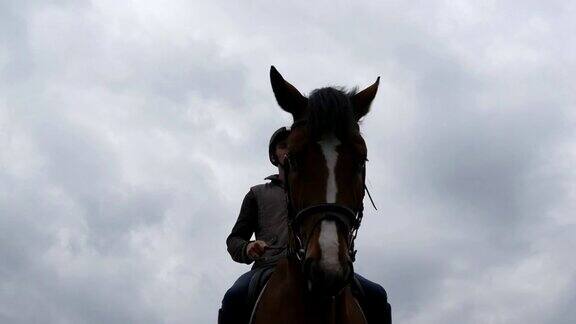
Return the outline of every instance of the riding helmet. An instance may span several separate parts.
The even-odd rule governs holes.
[[[272,164],[276,166],[278,165],[278,162],[276,158],[275,153],[276,144],[281,141],[287,138],[290,133],[289,129],[285,127],[280,128],[274,132],[270,139],[269,144],[269,158]]]

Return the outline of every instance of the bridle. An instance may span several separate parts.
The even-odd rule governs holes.
[[[316,220],[310,233],[313,233],[316,227],[324,220],[334,220],[342,225],[348,234],[348,253],[350,265],[354,262],[357,251],[354,247],[355,240],[362,221],[364,208],[363,199],[360,199],[358,206],[354,209],[348,207],[337,203],[322,203],[309,206],[300,210],[296,210],[291,198],[291,185],[289,179],[290,170],[294,168],[294,162],[288,152],[281,166],[284,172],[284,188],[286,197],[288,212],[288,224],[289,232],[293,239],[288,244],[288,257],[294,257],[303,265],[307,251],[308,242],[302,238],[302,233],[301,228],[304,220],[308,215],[321,214]],[[359,169],[362,179],[363,187],[375,209],[376,207],[366,185],[366,159],[360,163]]]

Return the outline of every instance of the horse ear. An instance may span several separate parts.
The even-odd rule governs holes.
[[[357,121],[369,112],[370,106],[377,93],[380,77],[378,77],[375,83],[360,92],[356,94],[351,97],[351,101],[354,111],[355,119]]]
[[[276,70],[275,66],[271,66],[270,73],[270,78],[273,91],[276,99],[281,108],[287,112],[291,113],[295,121],[302,117],[307,106],[308,99],[301,94],[295,87],[288,82],[284,80],[280,73]]]

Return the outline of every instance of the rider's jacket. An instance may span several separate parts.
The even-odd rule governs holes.
[[[266,178],[269,182],[251,187],[249,191],[244,198],[238,218],[231,232],[226,241],[227,245],[227,249],[233,260],[242,263],[250,264],[254,261],[246,254],[246,246],[254,232],[256,240],[263,240],[269,245],[276,248],[266,250],[262,257],[254,262],[252,269],[273,265],[281,258],[286,256],[286,248],[288,237],[287,216],[287,210],[285,194],[282,184],[277,175],[273,175]]]

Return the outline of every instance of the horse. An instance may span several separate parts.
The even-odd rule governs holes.
[[[287,200],[289,236],[286,257],[278,262],[272,275],[262,290],[253,310],[250,324],[322,324],[326,323],[353,324],[367,323],[358,303],[352,294],[350,285],[354,275],[353,262],[355,257],[354,242],[362,217],[365,188],[365,164],[367,160],[367,148],[359,130],[359,120],[368,113],[378,88],[379,76],[374,84],[359,92],[355,89],[350,91],[335,87],[317,88],[306,98],[295,87],[285,80],[275,67],[270,67],[270,79],[273,92],[280,107],[293,116],[293,122],[288,140],[288,153],[282,164],[285,176],[284,185]]]

